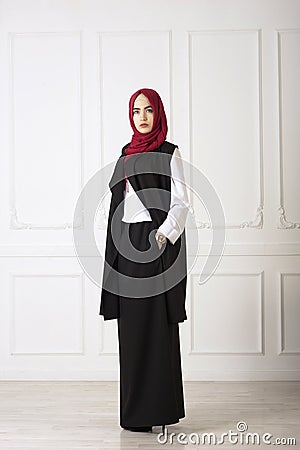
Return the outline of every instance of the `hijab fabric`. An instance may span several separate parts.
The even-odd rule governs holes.
[[[148,88],[142,88],[135,92],[131,97],[129,103],[129,119],[133,132],[132,139],[129,145],[125,150],[124,166],[125,184],[127,179],[125,171],[125,161],[133,154],[150,151],[158,148],[165,141],[168,129],[166,115],[162,101],[159,95],[155,90]],[[145,133],[141,133],[136,129],[133,118],[133,109],[135,100],[141,93],[146,96],[153,110],[154,118],[151,132]]]

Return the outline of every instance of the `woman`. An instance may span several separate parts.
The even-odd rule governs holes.
[[[153,426],[171,424],[178,423],[185,415],[180,352],[179,323],[187,319],[185,308],[186,284],[186,241],[184,228],[189,207],[189,202],[185,186],[180,152],[177,146],[166,141],[167,121],[161,98],[155,90],[143,88],[132,94],[129,103],[129,117],[133,132],[131,143],[124,146],[109,184],[112,194],[108,221],[103,279],[101,297],[100,314],[104,316],[104,320],[117,319],[118,327],[120,374],[120,426],[131,431],[151,431]]]

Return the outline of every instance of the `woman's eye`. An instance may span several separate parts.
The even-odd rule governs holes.
[[[152,113],[154,111],[150,108],[146,110],[148,111],[146,112],[148,112]]]

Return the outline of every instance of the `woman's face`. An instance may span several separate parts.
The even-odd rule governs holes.
[[[133,119],[136,129],[143,134],[151,132],[153,125],[154,112],[146,96],[141,93],[136,97],[133,107]]]

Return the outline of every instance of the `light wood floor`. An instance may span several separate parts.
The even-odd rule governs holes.
[[[49,450],[90,449],[88,450],[119,449],[195,448],[245,449],[278,447],[274,445],[245,445],[229,443],[227,439],[223,445],[202,445],[189,442],[191,433],[196,433],[201,438],[202,433],[215,433],[217,439],[230,430],[236,431],[237,422],[242,421],[247,422],[248,430],[244,433],[257,433],[262,437],[263,433],[272,433],[271,443],[277,437],[295,437],[296,445],[280,445],[281,448],[300,449],[300,382],[185,382],[184,387],[185,395],[186,417],[177,424],[168,426],[168,443],[164,445],[157,442],[158,435],[161,431],[161,427],[154,427],[152,433],[135,433],[119,428],[119,382],[71,381],[0,381],[0,449]],[[178,443],[178,433],[187,433],[180,438],[189,444]],[[175,433],[173,444],[170,444],[170,432]]]

